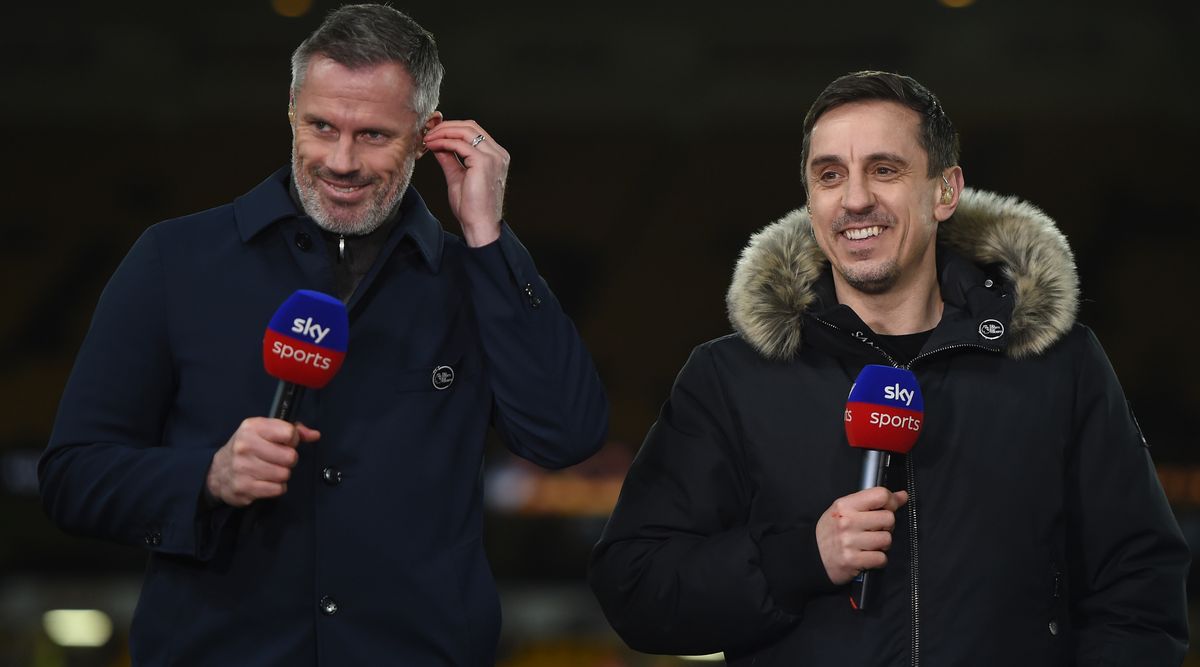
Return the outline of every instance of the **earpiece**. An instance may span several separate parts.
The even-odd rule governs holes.
[[[941,197],[941,203],[946,204],[952,203],[955,190],[953,186],[952,187],[944,174],[942,177],[944,184]]]

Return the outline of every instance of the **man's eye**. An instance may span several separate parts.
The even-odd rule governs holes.
[[[323,121],[315,121],[313,124],[314,129],[320,132],[324,132],[330,130],[330,125]]]
[[[363,132],[363,136],[367,139],[371,141],[378,141],[383,139],[385,135],[383,133],[376,131]]]
[[[820,174],[819,179],[823,181],[831,181],[838,178],[839,176],[838,172],[834,171],[825,171]]]
[[[887,166],[880,166],[875,169],[876,174],[883,176],[889,176],[897,173],[895,169]]]

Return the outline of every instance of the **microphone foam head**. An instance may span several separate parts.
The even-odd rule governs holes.
[[[339,300],[324,293],[307,290],[299,290],[290,296],[274,314],[266,331],[263,342],[263,356],[265,369],[269,375],[281,380],[310,388],[318,389],[325,386],[339,370],[344,360],[349,333],[348,317],[344,304]]]
[[[845,428],[850,446],[906,454],[915,444],[923,422],[923,399],[915,376],[908,370],[881,365],[867,365],[862,369],[850,391],[845,413]]]

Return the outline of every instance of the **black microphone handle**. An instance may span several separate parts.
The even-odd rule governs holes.
[[[295,406],[303,396],[304,386],[280,380],[268,413],[270,417],[287,421],[291,421]]]
[[[891,459],[891,452],[867,449],[864,453],[860,482],[860,490],[881,486],[885,486],[886,475]],[[851,583],[851,603],[854,609],[861,611],[866,609],[872,579],[870,570],[864,570],[857,575]]]

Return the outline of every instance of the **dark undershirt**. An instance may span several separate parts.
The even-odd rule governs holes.
[[[932,330],[917,333],[898,335],[888,335],[876,334],[876,339],[883,348],[894,357],[897,363],[901,365],[907,365],[917,356],[932,333]]]
[[[380,251],[387,241],[390,232],[400,217],[402,205],[398,205],[376,230],[364,235],[343,235],[322,229],[322,236],[331,258],[334,272],[336,296],[344,302],[348,301],[361,281],[370,270]],[[305,211],[295,185],[294,178],[289,178],[289,193],[298,210]]]

